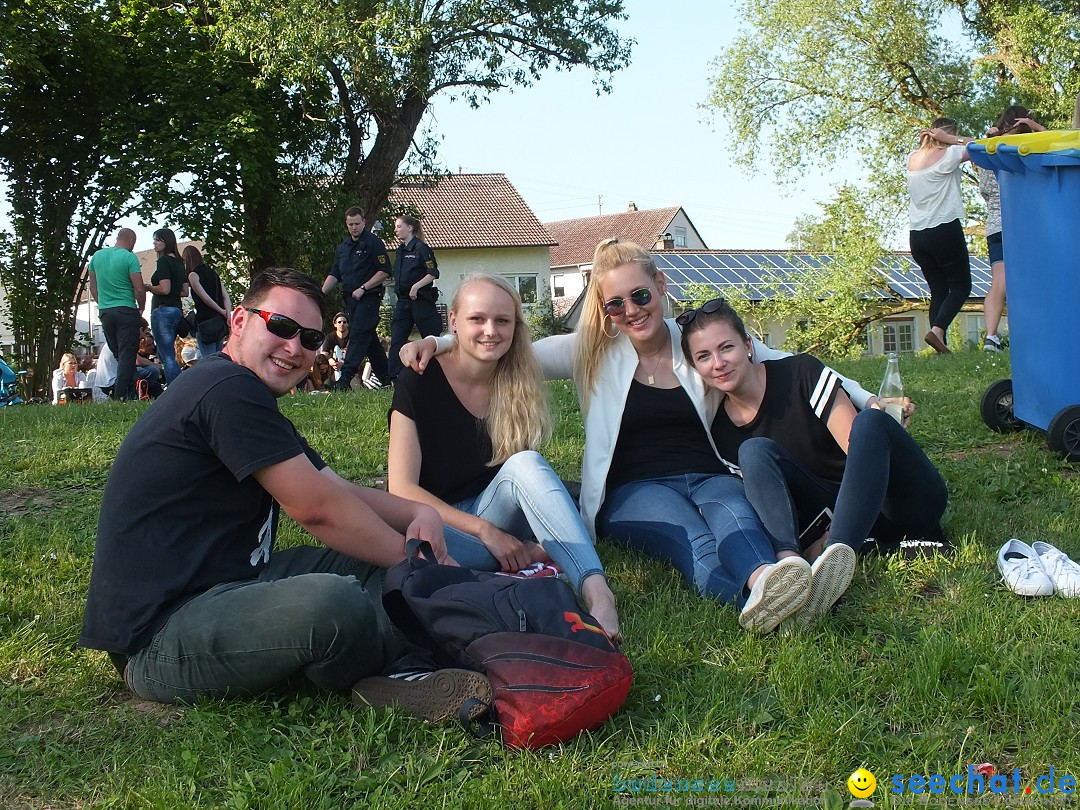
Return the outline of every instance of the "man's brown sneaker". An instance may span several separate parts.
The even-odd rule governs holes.
[[[352,702],[377,708],[393,705],[412,716],[436,723],[460,716],[462,707],[469,703],[462,721],[473,720],[485,714],[492,704],[493,696],[491,684],[482,673],[464,669],[449,668],[433,671],[418,671],[399,673],[387,676],[374,676],[362,679],[352,688]]]

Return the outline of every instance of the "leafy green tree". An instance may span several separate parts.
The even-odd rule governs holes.
[[[155,104],[145,82],[148,59],[162,59],[142,48],[143,43],[129,36],[127,8],[88,4],[75,0],[0,0],[0,146],[0,171],[8,187],[12,229],[0,243],[0,282],[4,286],[21,366],[31,373],[31,386],[40,390],[46,383],[50,369],[71,344],[74,331],[74,305],[86,284],[84,266],[91,252],[103,244],[117,219],[135,210],[134,194],[145,176],[162,166],[155,159],[162,154]]]
[[[832,199],[823,204],[824,214],[821,219],[803,218],[796,223],[800,251],[787,257],[793,270],[781,273],[771,268],[760,268],[762,284],[725,289],[723,293],[743,318],[748,330],[761,337],[779,322],[787,329],[783,347],[791,351],[806,351],[829,357],[849,357],[861,354],[864,329],[874,320],[911,309],[911,305],[886,287],[881,270],[890,259],[880,245],[882,235],[874,202],[866,192],[844,184]],[[685,288],[685,308],[696,307],[720,294],[713,286],[693,283]]]
[[[870,323],[884,316],[908,310],[911,306],[885,285],[880,269],[888,258],[881,246],[883,233],[872,195],[843,184],[831,200],[823,204],[823,215],[820,220],[805,219],[796,224],[801,233],[801,250],[822,260],[793,255],[790,262],[797,270],[783,276],[773,274],[766,279],[766,296],[755,308],[755,317],[762,322],[775,321],[788,326],[783,348],[793,351],[806,351],[829,357],[855,357],[863,350],[862,335]]]
[[[734,158],[749,170],[770,161],[779,179],[794,183],[807,172],[856,154],[864,160],[870,182],[860,197],[869,219],[844,222],[836,214],[855,215],[849,190],[841,187],[824,217],[799,221],[790,240],[803,249],[813,249],[814,239],[835,241],[835,251],[819,244],[834,259],[824,268],[805,271],[790,305],[777,296],[767,305],[793,325],[788,345],[849,354],[860,331],[866,317],[857,317],[858,301],[869,301],[880,281],[871,271],[881,254],[873,245],[893,236],[907,204],[903,157],[917,145],[916,134],[937,116],[953,117],[965,133],[982,133],[1010,103],[1025,103],[1049,126],[1068,126],[1080,81],[1080,7],[1072,0],[753,0],[744,0],[740,11],[747,28],[715,61],[711,92],[705,106],[726,120],[734,132]],[[946,23],[958,24],[971,45],[967,47],[941,33]]]
[[[956,118],[965,132],[982,132],[1010,102],[1021,100],[1041,113],[1047,125],[1066,125],[1080,84],[1080,12],[1071,0],[744,0],[741,13],[748,30],[716,59],[711,92],[705,106],[726,119],[735,132],[736,158],[748,168],[774,156],[778,177],[795,180],[810,165],[828,165],[856,150],[866,158],[881,192],[894,198],[901,193],[899,158],[915,146],[915,134],[937,115]],[[975,46],[970,52],[942,34],[943,22],[958,20]]]
[[[559,70],[582,66],[595,70],[600,90],[607,90],[610,75],[628,64],[630,44],[610,26],[623,17],[622,0],[438,0],[434,2],[349,0],[331,4],[310,0],[221,0],[217,33],[223,45],[244,54],[258,69],[264,82],[282,82],[300,88],[332,88],[335,131],[326,144],[339,146],[336,160],[324,162],[337,173],[343,198],[363,208],[372,220],[382,209],[403,161],[414,146],[432,98],[442,92],[476,106],[489,94],[503,88],[529,86],[549,67]],[[413,152],[412,171],[429,169],[433,160],[433,141],[429,136]]]

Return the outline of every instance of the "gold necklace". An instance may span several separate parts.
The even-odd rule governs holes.
[[[663,358],[666,347],[667,349],[666,343],[656,354],[657,358],[651,373],[647,373],[647,384],[651,386],[655,386],[655,374],[658,369],[659,364]],[[639,364],[643,358],[639,358]]]

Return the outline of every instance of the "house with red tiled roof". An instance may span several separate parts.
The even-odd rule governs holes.
[[[390,197],[392,207],[412,206],[418,213],[422,223],[423,239],[435,252],[440,272],[436,285],[440,292],[440,304],[448,304],[461,280],[472,272],[488,272],[505,276],[518,290],[526,307],[533,305],[550,286],[550,250],[555,241],[504,174],[452,174],[439,177],[400,181],[392,189]],[[387,246],[396,250],[397,244]]]
[[[584,288],[596,245],[602,240],[614,237],[634,242],[649,250],[678,248],[707,249],[706,245],[682,207],[674,206],[664,208],[640,210],[632,201],[626,211],[614,214],[545,223],[544,226],[558,243],[551,251],[552,296],[556,298],[566,296],[576,298]]]

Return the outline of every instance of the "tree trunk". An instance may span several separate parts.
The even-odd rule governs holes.
[[[428,103],[425,98],[413,95],[406,98],[390,117],[377,116],[378,132],[371,150],[355,172],[355,180],[348,190],[365,213],[365,217],[370,223],[383,210],[397,176],[399,166],[407,154],[414,135],[422,119]]]

